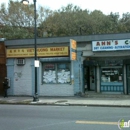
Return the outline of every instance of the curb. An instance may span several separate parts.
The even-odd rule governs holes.
[[[0,101],[0,104],[9,105],[42,105],[57,106],[78,106],[93,107],[126,107],[130,108],[130,105],[117,105],[103,104],[78,104],[64,103],[65,104],[61,103],[56,103],[58,102],[50,103],[45,102],[47,103],[30,102],[32,101],[28,102],[21,102],[23,101],[18,102],[14,102]]]

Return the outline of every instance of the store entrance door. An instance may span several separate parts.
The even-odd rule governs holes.
[[[85,91],[95,91],[96,86],[95,75],[95,67],[93,66],[85,66],[84,69],[84,85]]]
[[[128,65],[127,68],[127,94],[129,94],[130,92],[130,65]]]
[[[93,66],[91,67],[90,68],[90,76],[89,74],[90,80],[90,89],[91,91],[95,91],[95,67]]]

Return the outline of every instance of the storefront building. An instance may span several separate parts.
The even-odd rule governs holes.
[[[38,76],[38,96],[72,96],[90,91],[94,91],[98,93],[109,93],[130,94],[130,83],[129,79],[130,75],[130,33],[125,33],[123,34],[115,34],[95,35],[81,36],[63,37],[47,38],[37,39],[37,54],[40,65],[39,63],[37,78]],[[21,39],[17,40],[5,40],[6,51],[7,61],[6,59],[7,73],[7,77],[9,77],[11,81],[11,86],[7,93],[10,95],[28,95],[33,96],[35,87],[34,84],[34,39]],[[70,45],[70,39],[74,39],[77,43],[77,47],[75,52],[76,60],[72,60],[71,50]]]
[[[130,39],[128,38],[122,39],[119,37],[120,38],[106,39],[102,40],[102,39],[97,40],[93,40],[91,43],[91,45],[87,44],[88,47],[86,47],[91,49],[87,51],[83,51],[83,56],[87,58],[84,61],[84,71],[85,83],[83,83],[87,86],[87,90],[89,90],[103,93],[128,94],[130,93],[130,83],[129,79],[130,75],[130,50]]]

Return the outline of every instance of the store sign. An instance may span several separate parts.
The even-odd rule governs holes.
[[[127,40],[115,40],[101,41],[92,41],[92,51],[108,51],[123,50],[130,50],[130,39],[125,39]]]
[[[37,48],[37,56],[39,57],[43,57],[58,56],[67,56],[69,55],[68,48],[69,47],[50,47],[46,48]],[[25,48],[21,49],[8,49],[6,50],[7,56],[6,54],[7,58],[18,57],[16,58],[21,57],[34,57],[34,50],[35,52],[34,48]]]
[[[47,64],[43,67],[46,69],[55,69],[55,65],[53,64]]]
[[[76,60],[77,58],[77,42],[75,40],[71,39],[70,40],[70,60]]]

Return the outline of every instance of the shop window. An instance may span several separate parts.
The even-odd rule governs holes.
[[[61,84],[70,83],[70,63],[46,63],[44,64],[43,65],[43,83],[56,83]]]
[[[43,67],[43,71],[44,69],[43,74],[43,82],[46,83],[56,83],[56,71],[55,67],[56,69],[55,64],[50,63],[48,64],[44,64]]]
[[[57,64],[57,73],[58,83],[70,83],[70,64],[64,64],[60,63],[62,64]]]
[[[102,68],[101,75],[101,82],[122,82],[123,81],[122,77],[123,79],[122,74],[123,74],[122,69],[121,67],[118,67],[114,68]]]

